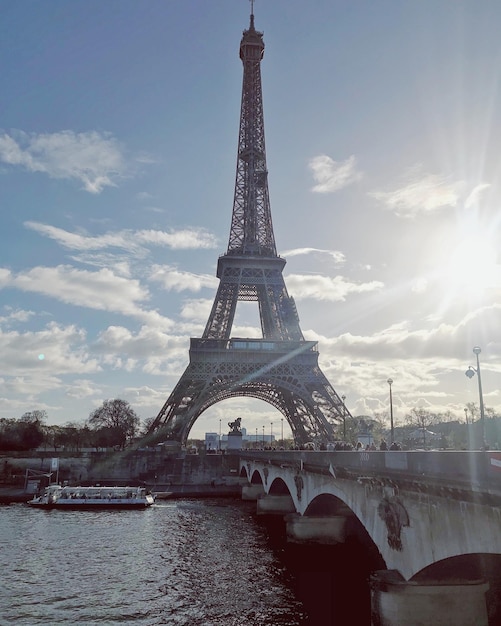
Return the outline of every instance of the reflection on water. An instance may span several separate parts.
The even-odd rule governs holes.
[[[0,568],[2,583],[0,594],[1,623],[28,626],[66,624],[89,625],[155,625],[166,624],[192,626],[321,626],[370,623],[367,603],[362,598],[366,575],[363,556],[352,550],[346,555],[343,549],[285,547],[281,528],[255,518],[255,503],[216,499],[203,501],[183,500],[159,503],[145,511],[54,511],[34,510],[22,505],[0,507]],[[349,623],[345,621],[346,611],[353,616]]]

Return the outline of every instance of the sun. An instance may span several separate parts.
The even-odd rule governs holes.
[[[481,236],[477,233],[471,233],[463,236],[452,250],[445,263],[444,277],[449,288],[463,289],[470,293],[500,286],[500,267],[497,263],[497,256],[496,251],[487,238]]]
[[[464,220],[456,232],[450,229],[441,238],[442,245],[436,256],[428,249],[429,260],[433,265],[433,271],[421,280],[423,287],[419,289],[421,283],[417,280],[414,290],[418,293],[425,293],[430,283],[435,287],[433,292],[438,315],[444,315],[449,310],[470,311],[479,306],[483,306],[498,299],[501,288],[501,267],[495,245],[497,228],[485,228],[474,220]]]

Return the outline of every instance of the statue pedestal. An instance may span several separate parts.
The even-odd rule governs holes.
[[[227,450],[242,450],[242,432],[228,432],[228,441]]]

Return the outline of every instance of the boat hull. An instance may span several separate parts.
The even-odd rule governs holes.
[[[64,510],[100,510],[107,509],[105,510],[143,509],[147,508],[154,503],[147,503],[143,502],[137,503],[91,503],[87,502],[83,503],[61,503],[63,502],[47,504],[49,503],[40,503],[29,501],[28,503],[32,508],[55,510],[53,509]]]
[[[109,510],[138,509],[144,509],[154,504],[155,497],[143,488],[125,487],[104,487],[100,486],[94,487],[61,487],[57,484],[47,487],[43,494],[27,502],[31,507],[43,509],[76,510],[82,509],[91,510],[98,510],[105,509]]]

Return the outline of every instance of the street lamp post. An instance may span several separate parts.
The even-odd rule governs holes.
[[[272,446],[273,438],[273,422],[270,422],[270,447]]]
[[[390,377],[387,381],[388,385],[389,383],[389,387],[390,393],[389,391],[390,407],[390,439],[391,439],[390,443],[394,443],[394,429],[393,412],[392,391],[392,387],[393,381]]]
[[[256,426],[256,440],[255,438],[256,444],[256,449],[258,446],[258,429]]]
[[[476,356],[476,361],[477,367],[469,366],[465,374],[470,380],[477,372],[478,382],[479,397],[480,411],[481,431],[482,441],[482,446],[485,450],[487,444],[486,441],[485,422],[485,418],[483,397],[479,356],[481,349],[478,345],[473,348],[473,352]]]
[[[263,434],[263,449],[265,446],[265,427],[263,424],[262,428]]]
[[[341,400],[342,398],[343,406],[343,416],[342,414],[343,420],[343,441],[346,442],[346,407],[345,403],[346,397],[345,395],[342,395]]]
[[[283,418],[281,418],[281,444],[284,448],[284,442],[283,425]]]
[[[466,423],[467,443],[467,449],[470,449],[471,446],[470,441],[470,434],[468,416],[468,408],[466,407],[464,407],[465,419]]]

